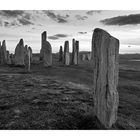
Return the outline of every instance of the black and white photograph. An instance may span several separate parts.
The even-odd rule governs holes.
[[[88,9],[59,9],[18,9],[0,9],[0,130],[30,130],[89,130],[94,132],[96,130],[124,130],[140,130],[140,10],[136,9],[130,10],[120,10]]]

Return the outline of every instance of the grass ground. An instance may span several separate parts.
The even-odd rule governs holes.
[[[92,64],[87,61],[81,63],[77,66],[65,66],[57,61],[57,54],[53,58],[53,66],[49,68],[44,68],[41,63],[39,64],[34,63],[31,67],[31,73],[27,72],[26,68],[21,68],[5,66],[1,66],[0,73],[0,129],[104,129],[104,127],[99,123],[97,118],[94,115],[94,110],[93,112],[94,105],[92,91],[92,79],[93,73]],[[132,59],[139,59],[140,57],[139,55],[135,56],[129,55],[121,55],[120,58],[119,87],[118,85],[119,99],[118,119],[115,125],[110,129],[140,129],[140,62],[130,61]]]

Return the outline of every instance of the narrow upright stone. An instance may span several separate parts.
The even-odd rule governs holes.
[[[15,53],[14,57],[15,61],[15,65],[20,66],[24,66],[25,64],[24,60],[25,58],[25,50],[23,38],[22,40],[21,38],[15,49]]]
[[[32,48],[30,46],[28,47],[30,54],[30,64],[32,62],[33,56]]]
[[[10,65],[11,65],[11,60],[10,55],[8,50],[7,53],[7,64]]]
[[[28,47],[28,70],[30,73],[31,61],[31,56],[32,52],[30,51],[32,51],[30,47]]]
[[[46,42],[47,38],[47,32],[45,30],[41,35],[41,45],[40,56],[40,60],[43,60],[43,45],[44,43],[42,42]]]
[[[72,50],[72,56],[71,63],[74,65],[78,65],[79,53],[79,41],[76,41],[74,38],[72,41],[73,52]]]
[[[15,65],[15,63],[14,54],[10,54],[11,64],[14,65]]]
[[[117,90],[118,80],[119,60],[119,40],[113,37],[108,33],[105,31],[101,29],[98,28],[94,30],[92,42],[93,60],[94,58],[93,65],[93,78],[94,76],[93,85],[93,90],[95,97],[94,96],[95,102],[94,100],[95,106],[94,105],[95,111],[95,113],[97,117],[103,125],[107,128],[109,128],[116,122],[117,118],[117,113],[119,101],[119,98]]]
[[[70,64],[70,60],[69,47],[69,41],[65,41],[64,46],[64,63],[65,65],[69,65]]]
[[[0,65],[1,63],[2,56],[1,51],[1,41],[0,43]]]
[[[1,62],[0,63],[3,64],[7,64],[7,55],[6,48],[6,44],[5,40],[3,40],[2,45],[0,48],[0,55],[1,59],[0,60]]]
[[[41,38],[42,36],[42,41],[40,55],[40,60],[43,60],[44,66],[47,67],[51,66],[52,64],[52,48],[50,43],[46,40],[46,35],[47,37],[46,32],[46,31],[42,33]]]
[[[75,60],[75,65],[78,65],[79,61],[79,41],[76,41],[75,44],[76,49]]]
[[[74,64],[75,52],[76,49],[75,44],[75,39],[72,39],[72,53],[71,64]]]
[[[62,46],[60,46],[59,53],[59,62],[63,62],[63,50]]]

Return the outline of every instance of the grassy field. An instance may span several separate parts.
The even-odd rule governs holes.
[[[27,72],[26,68],[21,68],[5,66],[1,66],[0,71],[0,129],[94,129],[105,129],[94,115],[94,104],[93,99],[92,88],[93,72],[92,63],[87,61],[81,63],[77,66],[65,66],[58,62],[58,56],[55,54],[53,57],[53,66],[45,69],[41,63],[33,63],[31,67],[31,73]],[[120,55],[120,60],[119,83],[118,89],[119,95],[119,101],[118,118],[117,123],[113,125],[111,129],[140,129],[140,61],[129,61],[135,59],[140,59],[140,55],[136,54],[137,55]],[[39,55],[35,55],[36,57]]]

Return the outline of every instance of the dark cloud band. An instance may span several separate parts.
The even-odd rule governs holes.
[[[109,18],[99,21],[102,23],[106,25],[117,25],[121,26],[126,25],[133,25],[140,24],[140,14],[130,14],[132,15],[119,16],[111,18]]]

